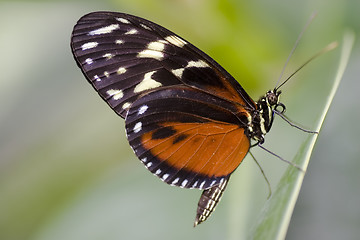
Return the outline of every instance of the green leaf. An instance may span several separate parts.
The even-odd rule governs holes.
[[[296,203],[305,174],[305,172],[302,172],[291,166],[289,166],[281,178],[272,195],[263,208],[254,230],[249,237],[249,239],[285,239],[290,220]],[[332,88],[328,95],[327,100],[323,109],[322,113],[317,122],[316,132],[320,130],[331,103],[334,97],[341,80],[347,64],[354,40],[354,34],[348,31],[344,36],[340,60],[336,76],[335,77]],[[309,135],[309,136],[306,140],[300,147],[293,161],[300,166],[306,171],[318,134]]]

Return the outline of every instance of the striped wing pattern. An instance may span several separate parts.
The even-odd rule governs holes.
[[[71,45],[75,59],[86,77],[100,95],[118,115],[124,118],[131,103],[143,93],[159,87],[179,85],[188,85],[238,103],[250,109],[254,108],[255,104],[242,88],[238,82],[210,57],[194,46],[170,31],[156,24],[141,18],[122,13],[102,12],[96,12],[83,16],[77,23],[72,34]]]
[[[205,220],[213,210],[225,188],[230,175],[239,165],[247,153],[250,146],[250,139],[244,132],[249,122],[249,111],[257,108],[254,102],[235,79],[210,57],[194,46],[172,32],[152,22],[129,14],[108,12],[95,12],[83,16],[74,27],[71,40],[71,47],[75,60],[85,76],[99,94],[118,115],[125,119],[127,138],[134,152],[148,170],[168,184],[188,188],[204,189],[204,191],[199,203],[206,200],[212,207],[199,206],[197,214],[197,224]],[[208,197],[215,191],[214,200]]]

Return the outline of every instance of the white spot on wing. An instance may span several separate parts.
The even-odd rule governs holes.
[[[111,89],[106,92],[109,96],[111,96],[114,100],[118,100],[121,99],[124,95],[122,90],[115,89]]]
[[[94,80],[98,81],[102,81],[101,80],[98,75],[95,75],[94,78]]]
[[[146,105],[144,105],[140,107],[138,111],[138,115],[140,115],[144,113],[145,113],[148,108],[148,106]]]
[[[122,18],[118,17],[120,18],[116,18],[116,20],[122,23],[128,24],[131,22],[129,20]]]
[[[166,181],[165,180],[169,177],[169,174],[165,174],[162,176],[162,180]]]
[[[102,56],[108,60],[110,60],[113,56],[114,58],[114,55],[110,53],[107,53]]]
[[[144,50],[137,55],[137,57],[142,58],[155,58],[153,59],[161,60],[164,56],[165,55],[161,52],[155,50],[151,50],[147,49],[145,50]]]
[[[117,69],[117,74],[120,74],[118,75],[125,73],[126,71],[127,70],[123,67],[119,67],[118,71]]]
[[[147,48],[150,49],[158,51],[163,51],[165,47],[165,46],[164,42],[160,40],[161,41],[152,42],[147,45]]]
[[[144,29],[151,30],[151,28],[144,24],[140,24],[140,26],[144,28]]]
[[[119,24],[111,24],[111,25],[97,29],[89,32],[89,35],[95,35],[108,34],[119,28]]]
[[[134,132],[137,133],[140,131],[141,131],[142,127],[142,123],[141,122],[137,122],[139,123],[136,123],[133,129]]]
[[[144,75],[144,79],[137,85],[136,86],[134,90],[134,93],[138,93],[143,91],[155,88],[162,86],[163,85],[159,82],[158,82],[151,78],[152,76],[156,71],[153,71],[149,72]]]
[[[177,178],[171,182],[173,183],[171,184],[175,184],[178,183],[179,179],[179,177]]]
[[[147,169],[148,168],[152,166],[152,162],[148,162],[146,165]]]
[[[186,179],[182,181],[184,182],[181,183],[181,187],[185,187],[188,182],[188,180]]]
[[[85,50],[97,47],[98,46],[98,42],[90,42],[86,43],[81,46],[82,50]]]
[[[158,175],[162,172],[161,169],[156,169],[158,170],[154,173],[157,175]]]
[[[205,186],[206,180],[205,180],[200,184],[199,188],[202,189],[203,189],[204,184]]]
[[[181,68],[172,70],[171,71],[176,77],[181,78],[182,78],[183,73],[185,69],[186,68]]]
[[[172,44],[178,47],[183,47],[186,43],[185,41],[174,35],[170,36],[169,36],[164,39],[166,40]]]
[[[115,42],[115,44],[123,44],[125,42],[123,40],[117,39]]]
[[[209,66],[206,62],[202,60],[197,60],[199,61],[189,61],[186,67],[184,68],[180,68],[171,70],[171,71],[176,77],[181,78],[183,74],[187,67],[188,68],[195,67],[202,68],[209,67]]]
[[[89,65],[93,63],[93,60],[90,58],[88,58],[84,61]]]
[[[105,71],[104,72],[104,76],[108,78],[110,76],[109,72]]]
[[[138,33],[139,32],[135,29],[131,29],[124,34],[129,35],[130,35]]]
[[[143,162],[144,163],[148,162],[147,161],[147,157],[144,158],[140,160]]]
[[[206,62],[202,60],[197,60],[199,61],[189,61],[188,66],[187,64],[187,68],[192,67],[196,67],[200,68],[209,67],[209,66]]]
[[[127,102],[125,102],[122,107],[124,110],[129,108],[131,105],[131,103]]]
[[[165,45],[164,41],[159,40],[159,41],[152,42],[148,44],[146,49],[140,52],[137,57],[142,58],[153,58],[159,60],[161,60],[164,56],[163,51],[165,47]]]

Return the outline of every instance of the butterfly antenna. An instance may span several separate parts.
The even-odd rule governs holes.
[[[280,81],[283,76],[285,70],[288,64],[290,59],[298,45],[300,40],[310,24],[316,16],[317,14],[317,12],[314,12],[310,17],[307,22],[303,29],[299,35],[288,57],[283,67],[281,72],[274,89],[278,89],[280,87],[277,87]]]
[[[298,72],[305,66],[310,62],[316,58],[324,54],[325,53],[330,51],[334,49],[338,46],[338,44],[337,42],[333,42],[329,44],[317,53],[310,58],[304,63],[296,70],[284,81],[277,87],[274,89],[277,90],[281,87],[288,81]]]

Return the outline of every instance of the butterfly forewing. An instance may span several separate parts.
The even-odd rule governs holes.
[[[236,106],[217,97],[188,87],[169,87],[154,91],[138,99],[132,105],[125,120],[128,140],[135,153],[150,171],[169,184],[187,188],[205,189],[220,184],[230,174],[235,170],[249,150],[249,140],[244,134],[244,129],[239,122],[239,118],[245,120],[245,116],[236,117],[231,110],[236,111]]]
[[[122,117],[125,117],[126,113],[132,102],[145,92],[161,87],[180,85],[187,85],[223,98],[238,103],[240,108],[255,109],[255,104],[233,77],[229,74],[218,64],[207,55],[189,43],[170,31],[156,24],[141,18],[122,13],[96,12],[83,16],[74,27],[71,44],[74,57],[88,80],[114,111]]]

